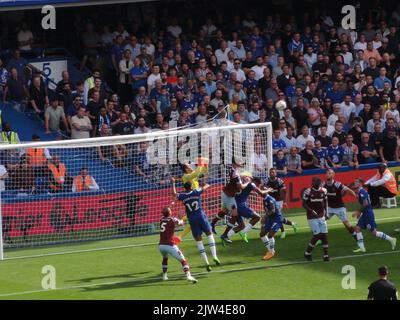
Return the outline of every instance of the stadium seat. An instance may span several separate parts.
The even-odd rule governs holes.
[[[385,208],[397,208],[397,198],[395,197],[391,198],[381,198],[381,206]]]

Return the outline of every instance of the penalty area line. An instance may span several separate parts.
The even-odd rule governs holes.
[[[62,287],[54,289],[45,289],[26,291],[8,293],[0,294],[0,297],[9,297],[13,296],[35,294],[47,292],[60,291],[98,287],[103,286],[111,286],[141,282],[150,282],[159,280],[162,284],[161,276],[158,277],[140,278],[124,281],[107,282],[90,284]],[[249,271],[265,269],[270,269],[288,267],[295,265],[311,265],[315,263],[326,263],[321,259],[317,259],[312,262],[306,261],[295,261],[284,263],[269,265],[265,264],[251,267],[235,268],[231,269],[215,270],[215,269],[211,272],[202,272],[194,273],[193,276],[210,275],[217,273],[225,273]],[[334,261],[348,259],[360,258],[386,255],[400,253],[400,249],[396,251],[392,251],[369,253],[357,255],[351,255],[335,257],[331,257],[331,261]],[[175,275],[170,277],[170,280],[184,280],[184,276],[180,275]]]
[[[96,248],[76,250],[57,252],[46,253],[34,255],[7,257],[4,258],[4,261],[19,260],[24,259],[39,258],[53,256],[74,254],[87,253],[114,250],[136,248],[140,247],[153,246],[158,245],[158,242],[149,242],[151,243],[146,243],[132,244],[117,246]],[[400,217],[390,217],[386,218],[376,219],[377,222],[387,221],[394,220],[399,220]],[[332,224],[328,224],[328,228],[331,227],[342,226],[342,223],[336,223]],[[309,226],[297,227],[298,230],[306,230],[310,229]],[[194,239],[185,239],[184,242],[194,241]],[[73,244],[70,245],[73,246]]]

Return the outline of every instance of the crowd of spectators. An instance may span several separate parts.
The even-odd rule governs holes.
[[[286,20],[278,14],[268,14],[262,19],[249,15],[232,17],[228,27],[208,16],[196,30],[187,30],[176,17],[171,16],[165,27],[138,33],[119,22],[113,27],[87,22],[80,36],[83,48],[82,65],[92,67],[92,76],[81,82],[71,83],[68,71],[63,71],[61,80],[57,85],[56,94],[51,97],[39,75],[34,74],[28,87],[18,66],[23,63],[20,53],[28,44],[21,42],[11,62],[4,66],[0,60],[0,85],[4,102],[9,102],[20,109],[23,104],[44,119],[45,132],[60,131],[73,139],[147,133],[158,130],[197,125],[209,122],[222,123],[249,123],[272,122],[274,128],[273,141],[274,165],[282,176],[289,173],[299,174],[308,169],[354,167],[368,163],[400,161],[399,141],[400,125],[399,105],[400,101],[400,20],[394,15],[389,19],[378,19],[358,26],[357,30],[345,30],[327,14],[312,18],[306,14],[301,22],[292,17]],[[98,149],[99,158],[103,161],[112,157],[119,167],[129,152],[123,147]],[[93,68],[99,55],[105,51],[109,59],[109,64],[105,71]],[[257,163],[255,170],[261,171],[265,161],[259,149],[254,156]],[[136,166],[137,174],[144,173]]]

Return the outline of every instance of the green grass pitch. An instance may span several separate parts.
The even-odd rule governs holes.
[[[322,248],[318,247],[314,253],[314,262],[308,263],[304,261],[303,252],[310,238],[310,233],[303,210],[292,210],[285,216],[297,222],[300,228],[297,235],[287,226],[287,238],[283,240],[277,237],[276,245],[277,255],[269,262],[261,261],[266,250],[258,237],[258,229],[249,234],[250,243],[246,244],[237,236],[231,246],[222,247],[217,236],[217,249],[222,265],[214,268],[210,274],[206,272],[195,244],[189,234],[180,246],[190,265],[193,274],[200,282],[194,285],[185,281],[179,263],[171,258],[169,262],[169,281],[161,282],[161,257],[157,249],[158,236],[153,236],[76,244],[5,252],[7,260],[0,262],[0,299],[209,299],[213,300],[248,299],[365,299],[368,285],[377,278],[377,268],[382,265],[387,265],[392,272],[389,279],[400,285],[400,245],[396,251],[392,251],[389,242],[377,239],[364,232],[367,253],[359,255],[353,254],[356,244],[335,216],[330,222],[329,234],[331,262],[322,262]],[[379,230],[393,236],[395,228],[400,228],[400,209],[381,210],[375,211]],[[342,289],[342,267],[350,264],[356,268],[356,290],[346,290]],[[42,290],[42,268],[46,265],[53,265],[56,271],[56,290]],[[63,253],[58,255],[48,254],[55,252]],[[17,258],[26,255],[32,256],[27,258]]]

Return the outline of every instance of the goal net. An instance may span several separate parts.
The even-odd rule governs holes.
[[[47,246],[72,242],[101,240],[157,233],[162,209],[171,205],[175,215],[184,213],[184,206],[174,201],[171,192],[171,178],[182,179],[182,164],[188,164],[194,171],[198,165],[208,164],[199,180],[212,186],[203,195],[205,211],[209,217],[216,215],[220,208],[220,194],[227,177],[227,171],[233,159],[239,159],[245,164],[241,171],[264,179],[272,163],[272,131],[270,123],[239,125],[231,124],[220,128],[209,124],[205,127],[180,130],[159,131],[141,135],[117,136],[90,139],[27,143],[16,145],[0,145],[1,172],[0,251],[2,259],[4,250],[23,248],[34,246]],[[253,198],[251,203],[259,209],[260,204]],[[182,190],[182,183],[177,182],[178,190]]]

